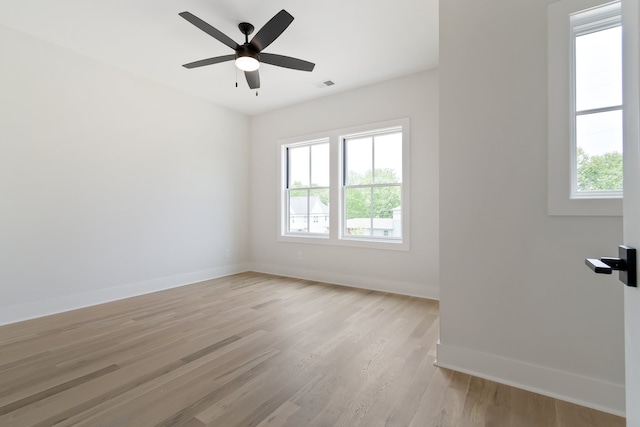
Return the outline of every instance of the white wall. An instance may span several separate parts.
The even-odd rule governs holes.
[[[483,1],[447,0],[440,3],[440,205],[441,343],[437,351],[439,364],[619,414],[624,412],[623,307],[623,286],[615,276],[596,276],[584,264],[584,258],[615,254],[622,239],[622,223],[620,217],[552,217],[547,215],[547,77],[546,2],[534,0],[491,0]]]
[[[433,297],[438,297],[438,71],[430,70],[390,81],[296,105],[252,117],[251,122],[251,256],[253,270],[406,294]],[[398,118],[409,117],[411,122],[411,248],[409,252],[294,243],[277,241],[277,207],[279,178],[278,161],[278,140]],[[303,251],[303,260],[296,260],[297,251]]]
[[[0,27],[0,224],[0,324],[241,271],[248,258],[248,118],[161,85],[96,62],[4,27]],[[225,258],[226,248],[231,249],[231,257]]]

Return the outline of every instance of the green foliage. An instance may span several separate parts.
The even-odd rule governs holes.
[[[583,149],[579,148],[577,162],[577,178],[579,191],[608,190],[623,190],[623,157],[621,153],[616,152],[612,152],[591,156],[585,153]]]
[[[374,188],[373,193],[374,196],[373,211],[374,218],[392,218],[392,209],[399,207],[401,204],[401,188],[397,186],[391,187],[378,187]]]
[[[318,196],[324,205],[329,205],[330,197],[329,188],[319,189],[320,190],[314,189],[310,190],[310,196]],[[292,191],[290,192],[291,197],[307,197],[307,190],[295,190],[295,189],[304,187],[300,181],[295,181],[291,186]],[[311,187],[318,187],[318,185],[312,182]]]
[[[392,218],[392,209],[401,206],[401,192],[399,186],[387,186],[383,187],[375,187],[372,192],[370,188],[353,188],[347,189],[346,200],[346,211],[347,219],[358,218],[370,218],[373,213],[373,218]],[[375,183],[380,184],[391,184],[400,182],[393,169],[375,169]],[[371,171],[361,174],[351,171],[346,182],[350,185],[367,185],[372,184],[373,179]]]
[[[359,218],[370,218],[371,212],[371,189],[357,188],[346,189],[346,219]]]
[[[289,195],[291,196],[289,197],[307,197],[307,190],[291,190]]]
[[[377,168],[375,171],[375,183],[379,184],[396,183],[400,182],[394,169],[388,168]],[[368,185],[373,183],[373,177],[370,169],[363,174],[358,173],[354,171],[349,171],[349,174],[347,182],[350,185]]]
[[[329,189],[324,189],[320,190],[312,190],[311,192],[311,196],[318,196],[321,202],[328,206],[330,201],[330,194]]]

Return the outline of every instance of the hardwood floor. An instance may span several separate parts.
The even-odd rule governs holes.
[[[433,366],[438,330],[438,302],[253,273],[246,273],[12,325],[0,327],[0,426],[184,426],[188,427],[277,426],[364,426],[516,426],[609,427],[624,426],[624,419]]]

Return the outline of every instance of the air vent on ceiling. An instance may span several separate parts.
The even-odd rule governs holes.
[[[326,80],[320,82],[314,83],[315,86],[319,88],[322,88],[334,85],[336,84],[331,80]]]

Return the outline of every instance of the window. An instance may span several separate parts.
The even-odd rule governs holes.
[[[398,239],[402,237],[401,211],[402,207],[402,129],[393,129],[371,134],[343,138],[343,193],[343,235],[351,237],[382,238]]]
[[[281,165],[279,216],[278,239],[284,241],[353,246],[382,249],[409,250],[409,119],[401,119],[376,124],[332,131],[316,135],[280,141]]]
[[[327,235],[329,228],[329,198],[330,194],[329,183],[329,144],[326,140],[322,142],[312,142],[286,146],[284,150],[286,168],[285,175],[286,208],[285,212],[288,234],[306,234]],[[324,215],[324,221],[319,221],[318,215]],[[313,216],[313,222],[308,220]]]
[[[572,75],[573,79],[572,114],[572,198],[622,197],[622,57],[620,4],[616,2],[604,6],[573,14],[570,19],[572,34]]]
[[[622,216],[622,111],[620,3],[597,0],[562,0],[548,5],[548,211],[550,215]]]

